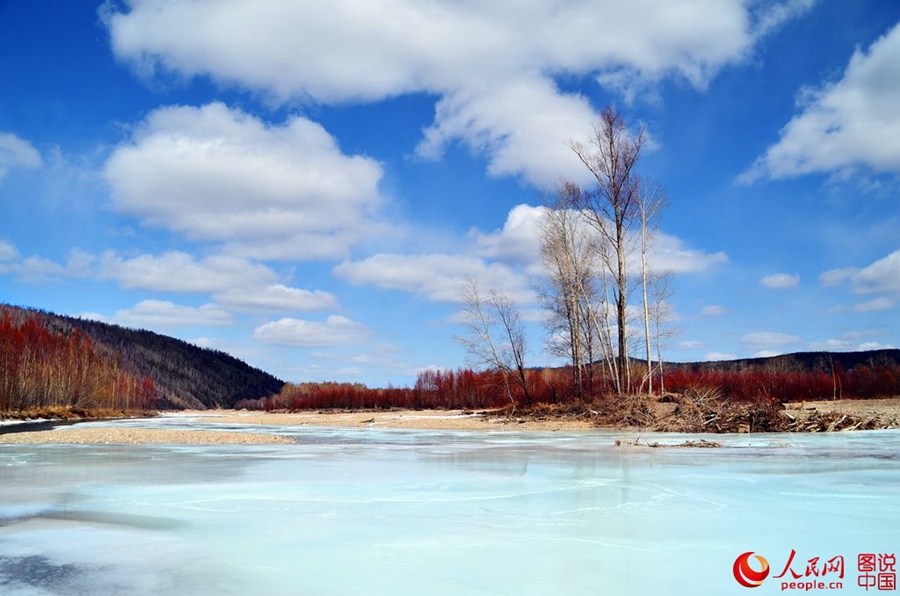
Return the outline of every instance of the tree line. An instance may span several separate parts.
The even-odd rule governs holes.
[[[569,366],[555,368],[523,369],[524,383],[509,383],[502,371],[495,369],[426,370],[419,373],[413,387],[371,388],[359,383],[287,383],[279,394],[259,399],[243,400],[234,405],[236,409],[263,410],[382,409],[442,409],[479,410],[517,407],[528,408],[544,404],[581,405],[594,399],[593,395],[573,391],[574,374]],[[866,353],[823,353],[815,355],[815,361],[806,362],[796,361],[790,366],[784,366],[784,358],[759,359],[753,364],[734,362],[680,364],[672,363],[659,379],[674,393],[712,395],[730,402],[750,404],[840,399],[864,399],[900,395],[900,349]],[[615,391],[615,380],[605,377],[599,390],[601,394],[609,394]],[[648,365],[641,360],[631,360],[635,375],[646,375]],[[842,363],[842,357],[848,362],[847,368]]]

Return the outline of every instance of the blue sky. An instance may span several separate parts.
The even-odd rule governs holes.
[[[650,138],[639,171],[665,187],[670,198],[652,249],[658,266],[674,271],[667,359],[683,362],[809,350],[851,350],[900,346],[900,4],[892,0],[608,0],[600,1],[532,0],[337,0],[327,3],[290,0],[67,0],[0,0],[0,301],[153,330],[229,352],[290,381],[331,380],[408,385],[422,368],[465,366],[465,354],[457,341],[460,285],[471,277],[514,298],[529,322],[530,364],[551,364],[535,301],[537,231],[544,192],[563,177],[586,182],[586,173],[567,145],[586,137],[603,106],[614,105],[632,126],[644,125]]]

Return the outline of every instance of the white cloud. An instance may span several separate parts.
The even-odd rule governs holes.
[[[322,291],[313,291],[289,287],[282,284],[274,284],[258,289],[243,287],[230,289],[215,295],[216,302],[227,309],[245,312],[269,312],[276,311],[303,312],[327,310],[332,310],[338,307],[338,301],[333,294]]]
[[[853,306],[853,310],[857,312],[875,312],[889,310],[895,307],[895,301],[889,298],[881,297],[862,303],[857,304]]]
[[[508,82],[494,81],[475,91],[464,89],[448,95],[437,103],[434,124],[425,131],[425,137],[417,148],[417,155],[436,160],[448,144],[457,139],[461,140],[474,152],[489,155],[488,173],[494,176],[522,174],[534,184],[549,184],[562,176],[579,180],[587,178],[588,172],[577,160],[567,144],[569,140],[581,137],[590,130],[596,115],[586,98],[576,95],[560,93],[553,82],[543,78],[525,78]]]
[[[859,351],[877,350],[884,349],[896,349],[895,345],[890,343],[886,344],[878,342],[864,342],[857,347],[858,352]]]
[[[254,332],[254,339],[267,344],[308,348],[330,347],[355,344],[362,342],[368,339],[371,333],[368,327],[343,316],[331,315],[324,322],[312,321],[290,318],[282,318],[257,327]]]
[[[894,345],[871,340],[867,341],[860,341],[861,339],[880,335],[882,333],[872,330],[859,332],[850,332],[843,334],[838,338],[830,338],[823,341],[813,342],[809,345],[809,349],[815,351],[861,351],[881,349],[891,349],[895,347]]]
[[[850,267],[852,268],[842,268],[827,270],[819,275],[820,283],[823,287],[830,287],[840,285],[847,280],[852,278],[858,271],[858,269]]]
[[[512,208],[502,228],[488,233],[473,228],[468,235],[470,245],[463,255],[438,253],[415,255],[381,253],[360,261],[346,261],[333,268],[336,275],[354,284],[369,284],[380,288],[409,292],[437,302],[458,303],[468,280],[477,279],[484,292],[494,288],[520,303],[530,303],[536,298],[529,288],[528,276],[540,276],[545,272],[540,262],[540,231],[547,208],[521,204]],[[711,254],[687,247],[680,238],[657,231],[652,238],[649,260],[652,270],[658,272],[691,273],[704,271],[718,263],[727,262],[727,256],[721,252]],[[629,258],[632,275],[639,275],[639,255],[632,253]]]
[[[9,242],[0,240],[0,262],[7,261],[14,261],[19,258],[19,254],[17,249],[14,244]]]
[[[651,238],[648,257],[648,263],[652,272],[694,273],[698,273],[706,271],[717,265],[727,263],[729,259],[726,253],[722,251],[711,253],[689,247],[684,240],[661,231],[656,231]],[[634,255],[630,261],[636,266],[639,261],[639,255]]]
[[[165,329],[196,326],[225,326],[233,323],[231,315],[214,304],[208,304],[197,307],[178,305],[169,301],[153,300],[148,299],[142,301],[130,308],[116,311],[112,317],[112,321],[129,327],[159,329]]]
[[[10,271],[17,273],[20,280],[30,283],[44,283],[57,281],[66,275],[66,268],[60,264],[45,258],[34,255],[26,258],[19,263],[7,268]]]
[[[802,342],[802,338],[792,335],[776,332],[751,332],[740,337],[741,342],[750,348],[762,351],[768,351],[796,346]]]
[[[900,295],[900,249],[874,262],[852,276],[852,283],[856,292],[861,293],[888,293]]]
[[[508,259],[528,263],[529,273],[538,273],[542,270],[540,264],[540,235],[547,208],[521,204],[512,208],[502,228],[489,233],[473,230],[469,232],[469,238],[476,246],[477,254],[490,258]],[[687,246],[684,240],[656,229],[649,240],[648,262],[652,272],[697,273],[705,271],[718,264],[729,262],[725,252],[709,253]],[[628,257],[632,275],[640,275],[639,239],[634,231],[629,241],[630,250]],[[585,223],[588,233],[595,233],[589,225]]]
[[[39,152],[34,148],[32,144],[13,134],[0,132],[0,180],[14,167],[36,168],[41,166],[42,160]]]
[[[19,280],[29,283],[42,283],[55,282],[65,278],[86,278],[91,276],[91,266],[94,260],[92,255],[76,249],[71,252],[65,264],[60,263],[35,255],[23,259],[14,245],[0,240],[0,274],[12,273],[17,274]]]
[[[863,168],[879,173],[900,173],[900,113],[895,106],[900,105],[900,23],[871,45],[867,51],[856,49],[841,79],[817,89],[807,89],[803,95],[803,110],[782,129],[780,139],[744,173],[739,177],[739,181],[749,183],[762,178],[780,179],[818,172],[835,172],[843,174]]]
[[[795,288],[799,285],[800,277],[798,274],[779,273],[765,276],[760,281],[760,285],[767,288],[774,289],[786,289]]]
[[[479,258],[462,255],[433,254],[423,255],[378,254],[361,261],[340,263],[334,270],[335,274],[353,284],[370,284],[382,289],[398,290],[412,293],[436,302],[457,303],[461,301],[461,294],[469,279],[479,280],[480,289],[487,291],[493,289],[506,294],[513,300],[519,302],[532,302],[534,297],[525,278],[504,264],[486,262]]]
[[[695,350],[704,348],[706,345],[705,343],[697,340],[686,340],[678,342],[678,346],[680,349]]]
[[[727,310],[724,306],[716,305],[707,305],[702,308],[701,313],[702,316],[717,316],[725,313]]]
[[[704,359],[707,361],[724,361],[733,360],[737,359],[737,355],[730,353],[714,352],[710,352],[705,355]]]
[[[457,139],[488,156],[490,171],[496,175],[522,172],[532,182],[551,183],[573,160],[564,142],[588,130],[594,114],[583,97],[561,92],[553,79],[558,76],[592,76],[623,89],[630,83],[675,77],[702,89],[723,66],[744,60],[760,37],[809,8],[811,1],[761,2],[742,0],[607,0],[603,2],[563,2],[558,0],[455,2],[432,0],[334,0],[323,4],[287,0],[126,0],[126,9],[107,3],[102,11],[115,55],[146,76],[165,71],[188,77],[208,75],[218,82],[262,91],[277,102],[296,100],[328,103],[371,102],[409,93],[430,93],[439,97],[435,120],[418,150],[434,156],[449,142]]]
[[[182,233],[190,240],[226,242],[236,254],[252,258],[300,260],[344,255],[353,244],[380,231],[374,215],[381,202],[377,187],[382,174],[381,166],[370,158],[343,155],[333,137],[319,125],[303,117],[293,117],[280,126],[271,126],[252,116],[217,102],[200,107],[171,107],[156,109],[137,127],[130,140],[116,148],[105,165],[104,174],[111,188],[113,204],[119,211],[140,217],[145,223]]]
[[[239,258],[227,256],[212,256],[199,259],[185,252],[168,252],[158,256],[146,255],[130,258],[124,258],[112,252],[107,252],[100,259],[99,279],[114,279],[127,289],[141,289],[159,291],[208,293],[215,292],[227,292],[235,288],[268,286],[276,281],[276,273],[267,267]]]
[[[489,258],[507,259],[529,263],[536,263],[539,259],[541,227],[548,209],[544,207],[535,207],[525,204],[521,204],[512,207],[502,228],[493,232],[487,233],[473,228],[469,233],[469,239],[475,244],[477,253],[482,256]]]

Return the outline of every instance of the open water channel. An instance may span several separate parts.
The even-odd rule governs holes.
[[[610,432],[537,433],[235,426],[231,430],[278,433],[294,438],[296,444],[265,446],[124,446],[0,445],[0,594],[15,596],[78,595],[393,595],[579,595],[748,594],[733,574],[736,557],[750,551],[770,562],[769,576],[752,594],[782,594],[782,581],[825,581],[811,591],[835,594],[882,593],[859,568],[859,554],[871,554],[887,566],[900,547],[900,431],[880,431],[818,435],[741,435],[706,437],[724,443],[720,449],[615,447],[615,439],[636,436]],[[92,423],[171,428],[210,427],[193,419],[162,418],[153,420]],[[643,435],[641,439],[674,445],[697,436]]]

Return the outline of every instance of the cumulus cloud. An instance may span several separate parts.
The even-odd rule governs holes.
[[[35,149],[31,143],[13,134],[0,132],[0,180],[14,167],[34,168],[39,167],[42,163],[42,159],[40,153]]]
[[[856,49],[841,79],[816,89],[806,89],[801,96],[802,111],[783,128],[779,140],[745,172],[739,178],[739,182],[750,183],[762,178],[781,179],[819,172],[837,172],[842,174],[863,168],[879,173],[900,174],[900,114],[896,108],[900,103],[900,23],[871,45],[867,50]]]
[[[262,325],[256,328],[253,335],[256,340],[264,343],[284,346],[310,348],[332,347],[356,344],[367,340],[372,333],[367,326],[340,315],[332,315],[327,317],[325,321],[313,321],[291,318],[282,318]]]
[[[8,268],[8,270],[17,273],[20,280],[31,283],[44,283],[57,281],[66,276],[66,268],[59,263],[36,255],[32,255],[24,259],[20,262]]]
[[[547,207],[535,207],[523,204],[512,207],[502,228],[488,233],[473,229],[469,234],[469,239],[474,243],[476,253],[483,257],[513,260],[528,264],[529,273],[540,273],[540,233],[547,211]],[[728,262],[728,256],[723,252],[709,253],[689,247],[682,239],[656,229],[649,240],[648,263],[653,272],[696,273],[705,271],[716,265]],[[639,275],[640,254],[638,232],[633,232],[629,241],[630,251],[628,257],[633,275]],[[588,233],[593,233],[589,225],[585,223]]]
[[[90,268],[93,261],[93,256],[78,250],[72,250],[65,263],[58,262],[36,255],[22,258],[15,246],[9,242],[0,241],[0,274],[15,274],[19,280],[29,283],[45,283],[56,282],[64,278],[85,278],[91,276]]]
[[[477,253],[485,257],[507,259],[525,262],[535,262],[539,259],[541,227],[547,212],[547,208],[520,204],[511,209],[502,228],[488,233],[473,228],[469,233],[469,239],[475,246]]]
[[[415,151],[419,156],[437,160],[449,143],[459,139],[474,152],[488,155],[488,173],[494,176],[522,174],[533,183],[546,184],[563,176],[574,179],[586,179],[589,174],[567,146],[567,140],[583,137],[597,116],[586,98],[578,95],[560,93],[551,80],[529,77],[498,85],[496,81],[485,85],[484,89],[467,89],[450,93],[438,102],[433,125],[426,130],[424,138]]]
[[[528,288],[527,279],[506,265],[499,263],[490,263],[480,258],[463,255],[432,254],[422,255],[403,255],[382,253],[360,261],[345,261],[334,268],[334,273],[348,282],[359,285],[368,284],[379,288],[409,292],[437,302],[460,303],[462,292],[469,280],[476,279],[485,292],[493,289],[506,294],[513,300],[519,302],[531,302],[535,298]]]
[[[722,251],[711,253],[690,247],[680,238],[657,230],[651,239],[648,254],[648,264],[652,272],[660,273],[664,272],[683,273],[698,273],[706,271],[717,265],[723,264],[729,261],[727,254]],[[639,261],[639,256],[635,255],[631,260],[636,266]]]
[[[147,254],[131,258],[124,258],[113,252],[107,252],[100,259],[98,277],[102,279],[114,279],[125,289],[139,289],[159,291],[209,293],[230,291],[234,288],[248,286],[268,286],[276,281],[276,273],[265,266],[241,258],[226,256],[212,256],[199,259],[185,252],[168,252],[158,256]]]
[[[147,224],[183,233],[189,240],[225,243],[236,253],[252,258],[300,260],[344,255],[354,243],[377,232],[381,226],[373,219],[381,201],[377,188],[383,172],[380,165],[367,157],[343,155],[333,137],[318,124],[298,115],[275,127],[243,112],[216,102],[200,107],[175,106],[154,110],[135,130],[131,138],[114,150],[104,168],[115,209],[139,217]]]
[[[244,312],[271,312],[275,311],[302,312],[332,310],[338,307],[338,300],[333,294],[319,290],[315,291],[295,288],[280,284],[275,284],[257,289],[246,287],[234,288],[215,294],[216,302],[227,309]]]
[[[900,249],[893,252],[861,269],[852,267],[828,270],[820,274],[820,284],[826,287],[840,285],[849,281],[855,293],[862,294],[881,293],[892,294],[900,296]]]
[[[875,312],[889,310],[895,306],[894,300],[885,297],[881,297],[862,303],[854,305],[853,310],[859,312]]]
[[[207,76],[223,84],[263,91],[276,102],[299,100],[326,103],[371,102],[409,93],[430,93],[439,97],[435,118],[418,150],[436,156],[448,142],[458,140],[487,155],[490,171],[495,174],[523,173],[530,181],[547,183],[566,170],[554,169],[572,159],[564,142],[588,129],[594,113],[583,97],[559,91],[554,79],[560,76],[591,76],[602,82],[614,81],[617,89],[674,76],[702,89],[723,66],[743,60],[762,36],[805,11],[813,0],[750,2],[746,0],[610,0],[600,3],[553,0],[446,3],[435,0],[336,0],[326,3],[295,2],[291,0],[126,0],[124,7],[107,3],[102,11],[115,55],[147,77],[166,72],[182,76]]]
[[[873,293],[880,292],[900,295],[900,248],[885,257],[874,262],[853,275],[851,279],[856,291],[860,293]]]
[[[799,285],[800,277],[798,274],[778,273],[765,276],[760,280],[760,285],[767,288],[774,289],[786,289],[795,288]]]
[[[231,315],[214,304],[206,304],[199,307],[194,307],[175,304],[169,301],[147,299],[142,301],[130,308],[115,311],[111,321],[130,327],[158,329],[166,329],[196,326],[226,326],[233,323]]]
[[[513,206],[501,228],[488,233],[474,228],[468,234],[469,246],[462,253],[450,254],[438,253],[411,255],[381,253],[360,261],[345,261],[334,268],[335,275],[355,284],[408,292],[436,302],[457,303],[468,280],[475,279],[485,291],[493,289],[504,293],[517,303],[530,303],[536,298],[529,288],[529,276],[536,277],[546,273],[540,261],[540,231],[547,208],[524,205]],[[657,231],[651,242],[649,262],[653,272],[697,273],[729,260],[723,252],[709,253],[688,247],[680,238]],[[639,275],[639,254],[632,252],[629,256],[633,275]]]

